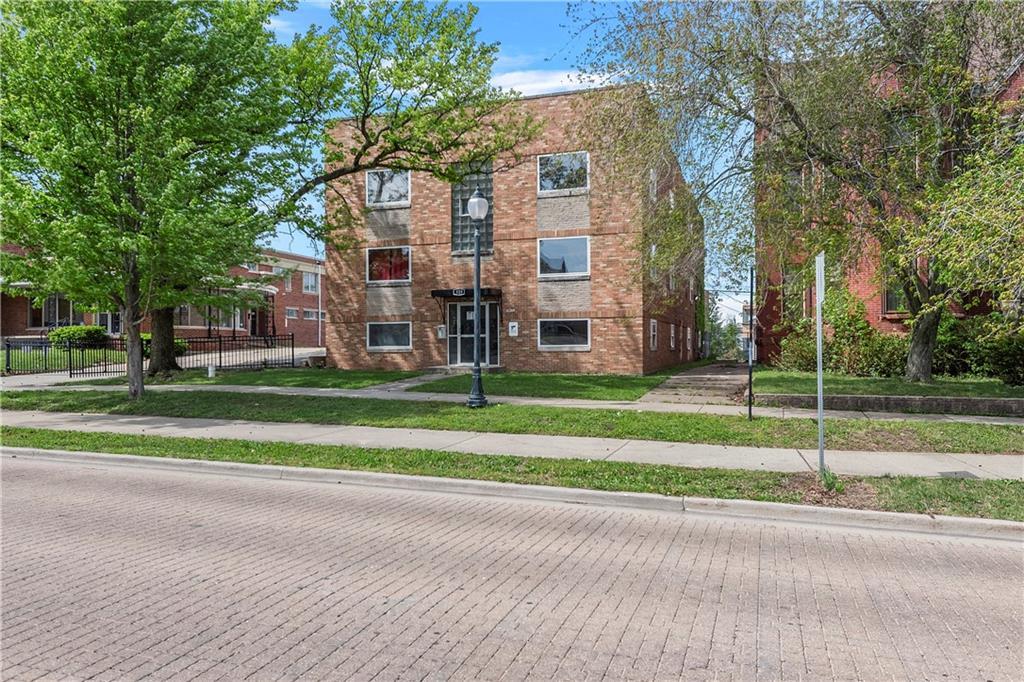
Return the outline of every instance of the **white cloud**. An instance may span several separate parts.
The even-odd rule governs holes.
[[[499,53],[493,68],[497,71],[508,71],[518,69],[522,69],[537,63],[544,63],[545,57],[541,55],[531,54],[526,53],[516,54]]]
[[[284,37],[291,38],[296,31],[295,24],[289,20],[278,17],[272,17],[267,20],[267,26],[280,37]]]
[[[524,95],[530,95],[585,88],[592,84],[583,81],[580,72],[571,70],[520,70],[511,71],[493,76],[491,81],[493,85],[508,89],[513,89]]]

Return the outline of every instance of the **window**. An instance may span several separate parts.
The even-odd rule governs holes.
[[[590,350],[590,319],[543,319],[538,321],[538,347],[542,350]]]
[[[326,311],[322,310],[320,312],[319,318],[320,316],[320,320],[325,320],[327,319],[326,315]]]
[[[317,314],[317,310],[303,309],[303,320],[317,320],[318,316]]]
[[[451,197],[451,248],[453,253],[471,253],[474,249],[474,222],[468,215],[467,202],[478,186],[489,204],[489,212],[480,225],[481,231],[481,252],[493,252],[493,200],[492,165],[489,161],[482,164],[464,178],[462,182],[452,186]]]
[[[401,207],[408,206],[410,202],[410,172],[406,170],[379,169],[366,171],[366,205],[370,207]]]
[[[675,350],[676,346],[676,323],[670,323],[670,350]]]
[[[571,190],[585,190],[589,188],[589,155],[586,151],[554,154],[538,156],[538,193]]]
[[[571,278],[589,276],[589,262],[590,248],[589,237],[570,237],[566,238],[546,238],[538,239],[538,274],[540,278]]]
[[[884,289],[884,313],[906,313],[908,309],[906,295],[899,283],[895,281],[895,277],[888,277]]]
[[[283,279],[284,285],[284,290],[291,293],[293,284],[292,283],[293,277],[293,273],[289,272],[285,274]]]
[[[649,322],[650,350],[654,351],[657,350],[657,343],[658,325],[657,320],[651,319]]]
[[[688,348],[692,347],[692,328],[688,327],[686,329],[686,342]]]
[[[372,351],[411,350],[411,322],[369,322],[367,326],[367,348]]]
[[[46,298],[40,308],[34,308],[29,300],[28,327],[57,327],[84,324],[84,314],[80,309],[76,309],[73,303],[62,294],[55,294]]]
[[[303,272],[303,293],[318,293],[319,289],[319,281],[318,274],[314,272]]]
[[[367,264],[366,277],[368,282],[411,282],[411,247],[405,246],[403,247],[369,248],[366,256]]]
[[[285,307],[285,317],[288,319],[298,319],[298,308],[290,307]]]

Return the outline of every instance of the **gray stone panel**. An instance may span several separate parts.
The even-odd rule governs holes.
[[[366,301],[367,317],[407,314],[411,314],[413,310],[412,297],[412,290],[410,286],[367,286]]]
[[[380,209],[368,211],[366,215],[366,231],[368,240],[387,240],[408,239],[410,234],[410,208],[397,208],[395,209]]]
[[[591,306],[591,282],[587,280],[554,280],[556,281],[538,281],[538,306],[540,312],[552,312],[589,310]]]
[[[590,228],[590,221],[589,194],[547,197],[537,197],[537,221],[539,230],[548,230]]]

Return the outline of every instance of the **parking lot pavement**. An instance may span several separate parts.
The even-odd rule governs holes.
[[[1024,553],[1018,544],[771,523],[495,498],[5,458],[2,472],[3,679],[368,679],[372,678],[535,679],[1018,679],[1024,664]]]

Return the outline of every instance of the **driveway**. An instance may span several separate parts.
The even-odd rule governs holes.
[[[472,496],[10,459],[3,461],[3,679],[293,679],[590,679],[1017,679],[1024,663],[1021,547],[1010,543],[784,524]]]

